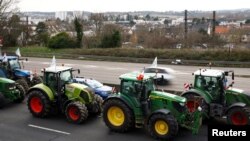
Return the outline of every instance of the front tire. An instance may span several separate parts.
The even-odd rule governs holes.
[[[250,125],[250,113],[249,109],[242,107],[237,107],[233,108],[228,111],[227,118],[227,122],[232,125]]]
[[[152,115],[152,116],[149,120],[148,127],[148,131],[151,136],[157,139],[163,140],[167,140],[173,138],[176,134],[177,136],[178,130],[178,124],[175,118],[170,114],[154,114],[156,115]]]
[[[31,91],[28,95],[27,105],[29,110],[33,116],[43,118],[43,117],[47,117],[49,114],[51,109],[51,105],[49,100],[47,96],[43,93],[41,91],[33,90],[35,91]]]
[[[19,97],[15,100],[14,101],[15,103],[19,103],[23,102],[23,101],[25,98],[25,91],[23,87],[21,85],[17,84],[16,86],[19,91]]]
[[[68,120],[70,122],[77,124],[79,124],[86,120],[88,116],[88,111],[86,106],[80,102],[72,102],[67,105],[65,113]]]
[[[16,79],[16,83],[20,84],[24,89],[25,91],[25,93],[27,93],[29,89],[29,86],[26,80],[22,78],[17,80]]]
[[[0,108],[4,107],[5,99],[4,95],[1,93],[0,94]]]
[[[31,82],[32,86],[36,85],[37,84],[43,83],[43,82],[42,78],[38,76],[34,76]]]
[[[131,109],[125,104],[121,101],[116,99],[111,99],[104,103],[103,108],[103,119],[106,125],[112,130],[116,132],[126,132],[135,127],[135,123],[134,115]]]
[[[94,102],[93,106],[95,107],[92,107],[92,113],[96,115],[97,115],[101,114],[102,110],[102,106],[103,102],[102,96],[101,98],[100,96],[95,94],[94,97]]]

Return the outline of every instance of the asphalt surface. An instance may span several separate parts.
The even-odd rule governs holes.
[[[45,119],[37,118],[33,117],[29,112],[25,102],[19,104],[7,103],[4,108],[0,109],[0,141],[111,141],[115,140],[124,141],[152,141],[156,140],[149,135],[145,129],[135,129],[127,133],[116,133],[109,130],[105,125],[101,116],[96,116],[90,117],[87,121],[82,124],[78,125],[67,122],[66,118],[62,115],[55,115]],[[203,124],[198,135],[194,135],[188,130],[184,129],[180,129],[178,135],[173,139],[176,141],[183,141],[187,140],[198,141],[207,141],[207,126]]]
[[[81,69],[81,74],[79,75],[89,78],[93,78],[100,81],[104,83],[115,84],[119,84],[119,76],[124,73],[128,73],[128,72],[141,70],[145,67],[148,67],[152,64],[134,63],[115,62],[99,61],[90,61],[76,60],[60,59],[56,59],[57,65],[61,65],[70,66],[76,69]],[[175,71],[174,76],[175,74],[175,78],[169,85],[162,87],[158,87],[161,89],[173,90],[178,91],[184,91],[184,83],[193,83],[193,78],[192,73],[202,67],[194,66],[171,65],[158,64],[158,66],[171,68]],[[29,61],[23,63],[26,69],[34,71],[36,70],[37,73],[40,73],[42,68],[48,67],[50,65],[52,58],[28,58]],[[249,91],[250,91],[250,78],[239,77],[235,77],[235,81],[234,87]],[[212,69],[229,70],[233,70],[237,76],[242,75],[246,75],[250,76],[250,68],[223,68],[215,67]],[[208,68],[207,66],[203,68]]]
[[[67,121],[64,115],[55,115],[45,119],[37,118],[33,117],[29,112],[25,101],[20,104],[15,104],[7,102],[4,108],[0,109],[0,141],[91,141],[110,141],[114,140],[125,141],[153,141],[154,139],[148,135],[145,129],[135,129],[132,131],[123,134],[110,131],[105,125],[101,116],[91,117],[81,125],[72,124]],[[97,79],[105,83],[112,83],[119,84],[119,75],[130,71],[138,70],[151,64],[122,63],[112,62],[86,61],[57,59],[57,64],[63,64],[66,66],[70,66],[81,69],[81,76]],[[167,65],[160,65],[160,66],[173,68],[176,72],[175,76],[176,76],[171,85],[163,87],[165,89],[182,90],[183,84],[185,82],[192,79],[191,73],[199,67]],[[178,135],[173,139],[176,141],[183,141],[187,140],[198,141],[207,141],[207,125],[203,124],[198,135],[193,135],[190,130],[180,129]],[[25,69],[31,70],[40,73],[41,69],[50,65],[52,59],[38,58],[29,58],[30,61],[24,62]],[[236,78],[236,84],[241,88],[249,88],[249,79],[245,78]],[[250,74],[249,69],[229,68],[235,70],[236,73],[241,74]]]

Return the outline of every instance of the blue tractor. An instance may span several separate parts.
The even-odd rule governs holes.
[[[20,59],[18,56],[2,56],[4,57],[0,57],[0,77],[5,77],[14,80],[21,85],[22,85],[26,93],[28,91],[29,87],[30,87],[36,84],[41,83],[43,81],[41,77],[36,75],[37,74],[32,74],[30,71],[22,69],[20,62],[19,63]]]

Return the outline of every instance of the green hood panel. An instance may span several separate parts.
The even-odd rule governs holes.
[[[232,92],[236,94],[239,93],[244,93],[244,90],[239,89],[230,87],[230,88],[225,91],[228,92]]]
[[[31,87],[29,91],[30,91],[34,89],[39,89],[45,92],[48,96],[50,100],[54,100],[54,95],[51,89],[42,83],[36,85],[32,87]]]
[[[176,95],[164,92],[156,91],[152,91],[149,97],[155,99],[159,99],[157,98],[162,99],[166,99],[171,101],[175,101],[180,103],[184,103],[186,102],[186,98]]]
[[[10,79],[4,78],[0,78],[0,83],[14,83],[16,82]]]

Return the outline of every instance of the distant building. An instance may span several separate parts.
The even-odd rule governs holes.
[[[229,26],[216,26],[215,29],[215,33],[218,34],[224,34],[228,33],[230,29]]]
[[[66,20],[67,16],[67,12],[65,11],[59,11],[55,13],[55,18],[59,18],[61,20]]]
[[[73,17],[82,18],[83,16],[83,12],[81,11],[73,11]]]

